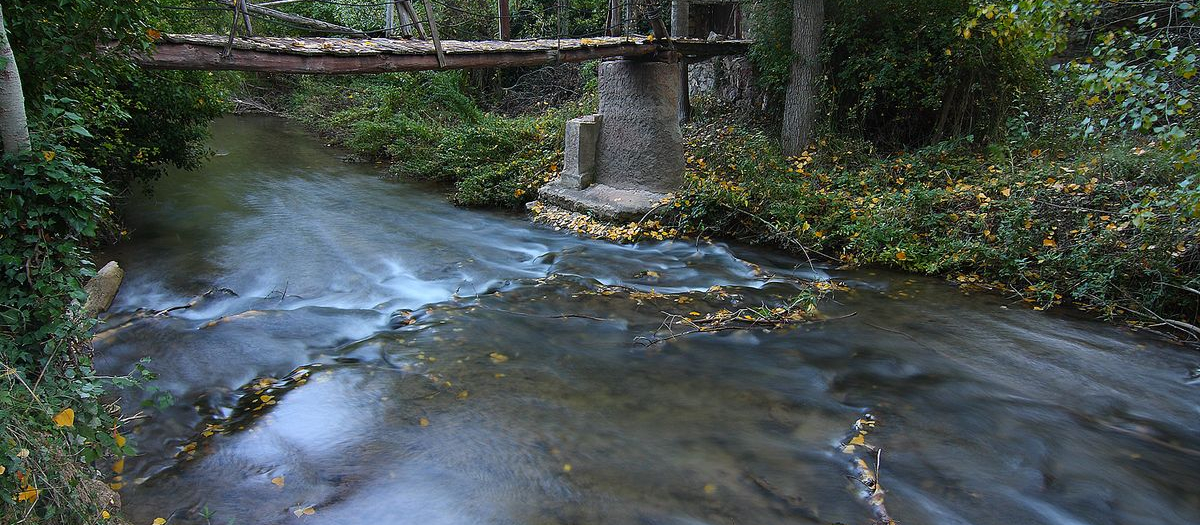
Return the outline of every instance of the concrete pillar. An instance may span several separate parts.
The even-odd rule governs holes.
[[[621,189],[648,190],[663,193],[675,191],[681,186],[685,164],[681,131],[677,117],[679,94],[679,64],[622,60],[602,62],[599,66],[599,112],[604,118],[598,146],[597,182]]]
[[[624,221],[639,219],[668,194],[682,187],[685,164],[682,138],[677,113],[680,94],[680,64],[648,61],[614,60],[601,63],[599,67],[599,119],[578,119],[567,124],[564,170],[561,180],[545,185],[538,197],[546,203],[591,214],[602,219]],[[588,135],[598,126],[594,157],[590,156]],[[594,158],[594,184],[587,184],[588,158]]]

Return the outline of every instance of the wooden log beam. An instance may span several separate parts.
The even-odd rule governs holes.
[[[151,53],[134,55],[134,60],[143,67],[160,69],[227,70],[312,74],[354,74],[443,69],[464,69],[537,66],[559,62],[573,62],[620,57],[649,60],[672,60],[681,57],[700,57],[746,53],[750,41],[708,41],[693,39],[653,40],[610,37],[579,39],[520,41],[441,41],[444,64],[439,64],[436,47],[430,41],[393,39],[297,38],[266,37],[238,38],[229,44],[221,35],[163,35]]]
[[[222,56],[222,49],[204,45],[184,44],[160,44],[152,56],[140,56],[135,59],[140,66],[154,69],[221,70],[308,74],[361,74],[427,70],[520,67],[540,66],[560,62],[576,62],[615,57],[645,57],[659,53],[659,45],[630,43],[616,46],[555,50],[515,51],[445,54],[445,66],[439,65],[437,54],[415,55],[387,54],[363,55],[306,55],[277,53],[251,50],[233,49],[229,56]]]

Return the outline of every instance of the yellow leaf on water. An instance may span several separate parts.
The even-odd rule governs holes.
[[[502,363],[508,361],[509,357],[503,354],[497,352],[489,353],[489,356],[494,363]]]
[[[166,523],[166,519],[159,517],[160,518],[155,518],[152,523],[152,525],[165,525]]]
[[[715,493],[717,487],[713,484],[710,483],[703,486],[703,492],[706,494],[711,494]]]
[[[313,506],[306,506],[308,507],[299,508],[293,511],[293,513],[296,517],[300,517],[306,515],[312,515],[316,512]]]
[[[469,395],[469,393],[467,390],[463,390],[457,394],[457,398],[461,400],[463,399],[467,399]]]
[[[564,464],[562,468],[564,472],[568,473],[572,471],[572,467],[571,464],[567,463],[568,464]]]
[[[284,477],[282,476],[278,476],[271,479],[271,483],[275,484],[276,486],[283,487],[285,483]]]
[[[848,444],[851,445],[865,445],[865,439],[864,435],[860,433],[850,440]]]
[[[66,408],[53,417],[53,421],[57,427],[73,427],[75,414],[72,408]]]
[[[421,417],[420,419],[419,417],[419,425],[422,427],[426,427],[430,425],[430,421],[426,418],[425,417]]]

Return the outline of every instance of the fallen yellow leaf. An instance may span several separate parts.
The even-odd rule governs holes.
[[[563,465],[563,472],[564,472],[568,473],[572,471],[572,465],[568,463]]]
[[[282,476],[278,476],[271,479],[271,483],[275,484],[276,486],[283,487],[285,483],[284,477]]]
[[[37,499],[39,494],[39,490],[33,487],[26,486],[22,491],[18,493],[17,501],[26,501],[33,502]]]
[[[308,506],[303,508],[299,508],[293,511],[293,513],[296,517],[300,517],[304,515],[312,515],[316,512],[313,506]]]
[[[69,408],[65,408],[53,417],[53,421],[57,427],[73,427],[75,415],[73,409]]]
[[[420,419],[419,417],[419,425],[422,427],[426,427],[430,425],[430,421],[426,418],[425,417],[421,417]]]
[[[1056,247],[1056,243],[1055,239],[1047,238],[1043,240],[1043,246],[1046,247]]]
[[[102,518],[108,520],[111,516],[111,514],[106,510],[102,510],[101,515]]]
[[[127,441],[127,439],[122,435],[120,433],[114,432],[113,436],[115,443],[118,447],[124,447]]]
[[[502,363],[508,361],[509,357],[503,354],[497,352],[489,353],[489,356],[494,363]]]
[[[123,472],[125,458],[122,457],[113,464],[112,469],[115,473],[119,474]]]
[[[155,518],[152,523],[152,525],[162,525],[166,524],[166,519],[159,517],[160,518]]]
[[[896,253],[895,256],[896,259],[902,261],[906,260],[906,252],[902,250]]]

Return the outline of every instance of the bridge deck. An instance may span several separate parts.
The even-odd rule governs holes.
[[[227,56],[228,35],[164,35],[156,43],[151,55],[137,57],[138,63],[145,67],[168,69],[220,70],[323,74],[352,74],[423,70],[536,66],[560,62],[576,62],[611,57],[667,57],[672,53],[692,58],[745,53],[751,41],[685,39],[655,40],[644,37],[610,37],[508,41],[467,41],[441,40],[446,65],[439,65],[434,44],[431,40],[384,38],[310,38],[264,37],[235,38]]]

